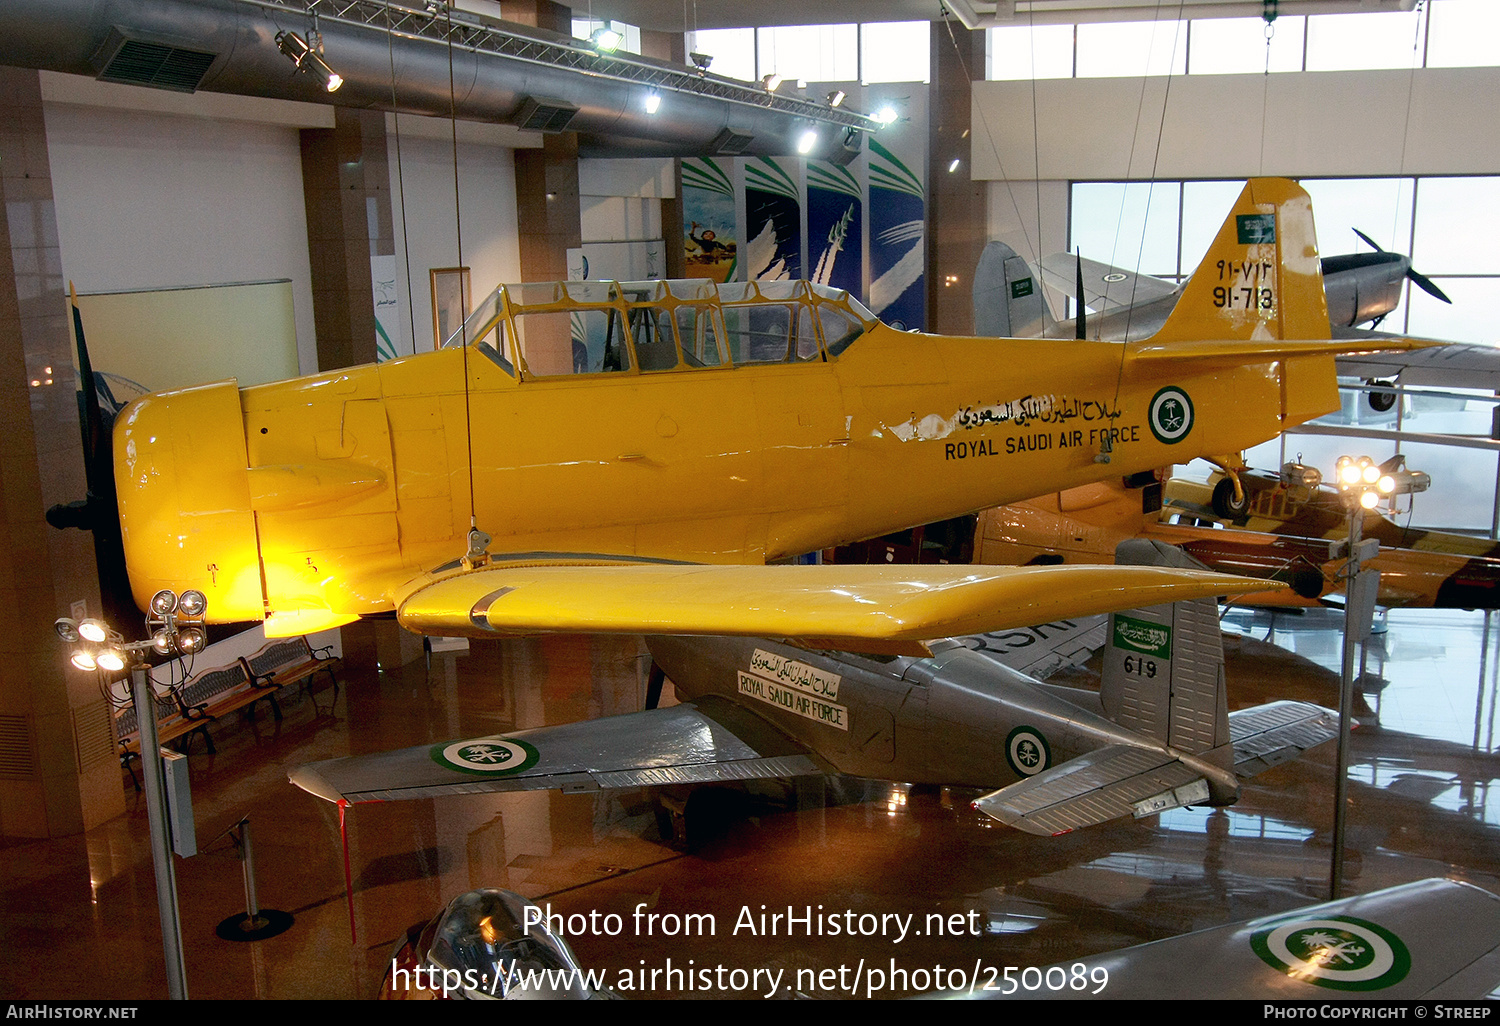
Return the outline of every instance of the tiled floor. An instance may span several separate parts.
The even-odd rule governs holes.
[[[348,677],[332,713],[305,700],[290,707],[283,723],[230,721],[217,728],[218,755],[191,756],[198,839],[206,853],[178,863],[188,985],[193,998],[373,997],[398,937],[460,892],[479,885],[507,886],[563,914],[618,912],[625,926],[618,937],[586,932],[568,937],[582,965],[610,970],[693,967],[821,969],[845,966],[1038,965],[1325,899],[1331,836],[1331,746],[1256,778],[1230,810],[1187,810],[1044,840],[990,824],[967,808],[972,794],[852,782],[809,782],[772,788],[751,808],[727,809],[725,833],[689,855],[660,842],[653,798],[644,792],[566,796],[551,792],[452,798],[356,807],[348,817],[357,940],[351,942],[336,809],[286,784],[286,771],[309,760],[635,710],[644,694],[646,664],[634,639],[556,637],[507,643],[498,653],[443,656],[378,676]],[[1500,767],[1495,738],[1500,626],[1477,613],[1392,612],[1388,630],[1372,647],[1367,669],[1386,680],[1355,734],[1346,879],[1359,892],[1444,874],[1500,891]],[[144,812],[139,808],[85,836],[0,847],[0,993],[11,998],[154,998],[166,993]],[[1225,624],[1250,636],[1228,646],[1232,706],[1289,696],[1336,704],[1337,616],[1233,614]],[[762,907],[867,914],[978,913],[982,938],[761,936],[742,925]],[[215,924],[243,910],[240,864],[220,834],[244,815],[252,817],[260,903],[296,915],[288,933],[256,944],[219,940]],[[630,915],[641,904],[661,915],[713,914],[714,936],[639,936]],[[1307,660],[1261,643],[1268,637]],[[658,985],[648,996],[681,996]]]

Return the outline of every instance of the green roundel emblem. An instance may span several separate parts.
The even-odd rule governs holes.
[[[1021,777],[1030,777],[1046,769],[1051,763],[1050,749],[1041,731],[1025,725],[1014,728],[1009,734],[1006,741],[1006,757],[1011,770]]]
[[[1374,923],[1351,917],[1331,916],[1318,919],[1294,919],[1255,932],[1251,939],[1251,947],[1259,957],[1273,968],[1291,977],[1313,985],[1337,990],[1364,991],[1378,990],[1394,985],[1406,977],[1411,965],[1410,952],[1396,935]]]
[[[1157,440],[1165,444],[1175,444],[1187,436],[1193,426],[1194,412],[1190,398],[1181,387],[1169,386],[1157,391],[1148,408],[1148,422],[1150,429]]]
[[[537,749],[522,740],[500,736],[491,736],[464,740],[435,746],[429,751],[433,761],[446,768],[479,775],[494,776],[512,774],[533,766],[540,758]]]

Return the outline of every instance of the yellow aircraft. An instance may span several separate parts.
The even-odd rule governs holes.
[[[801,283],[715,285],[706,281],[530,284],[497,288],[441,351],[241,390],[233,379],[145,397],[121,413],[113,436],[120,516],[133,595],[143,606],[158,589],[203,591],[212,621],[266,620],[269,636],[301,633],[393,611],[414,632],[476,636],[547,631],[765,635],[864,651],[919,652],[925,640],[1234,590],[1233,578],[1212,574],[1169,588],[1179,572],[1139,567],[1038,568],[777,566],[770,562],[1031,496],[1203,457],[1236,469],[1241,450],[1339,406],[1332,355],[1370,348],[1369,342],[1331,341],[1309,198],[1290,180],[1249,181],[1163,330],[1131,343],[943,337],[895,331],[843,292]]]

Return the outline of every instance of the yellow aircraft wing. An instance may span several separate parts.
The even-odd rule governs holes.
[[[1224,574],[1135,566],[978,567],[974,566],[637,565],[537,566],[502,564],[422,578],[397,603],[398,619],[407,629],[427,634],[481,637],[563,631],[603,633],[736,635],[793,638],[812,647],[925,655],[924,640],[1004,629],[1132,607],[1265,589],[1266,583]]]

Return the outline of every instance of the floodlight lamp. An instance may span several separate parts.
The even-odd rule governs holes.
[[[125,661],[123,653],[117,649],[111,648],[100,652],[95,661],[98,668],[112,672],[116,672],[125,668]]]
[[[152,636],[152,646],[154,650],[161,654],[167,654],[171,651],[173,642],[171,633],[167,628],[163,627],[156,630]]]
[[[177,637],[177,646],[184,654],[195,654],[203,649],[206,644],[206,635],[200,628],[189,627],[180,631]]]
[[[644,103],[645,113],[654,114],[659,110],[661,103],[661,95],[657,92],[653,91],[648,93]]]
[[[152,614],[159,617],[164,617],[174,612],[178,607],[178,596],[170,590],[164,589],[154,593],[149,603]]]
[[[837,89],[827,94],[827,103],[832,108],[836,108],[840,106],[846,97],[847,94],[842,90]]]
[[[893,123],[898,119],[898,115],[895,109],[891,106],[887,105],[876,111],[871,117],[878,124],[882,126],[888,125]]]
[[[697,52],[693,52],[688,55],[689,59],[693,66],[697,68],[700,74],[706,72],[714,59],[712,55]]]
[[[188,590],[183,592],[179,599],[178,610],[181,616],[191,619],[199,619],[206,613],[207,597],[199,590]]]
[[[1372,510],[1377,506],[1380,500],[1380,496],[1375,492],[1371,491],[1361,492],[1360,499],[1360,505],[1367,510]]]
[[[623,36],[608,26],[604,26],[591,32],[590,40],[601,52],[614,52],[624,40]]]
[[[64,617],[55,621],[54,628],[59,636],[63,641],[71,644],[80,641],[77,622],[69,618]]]
[[[1376,484],[1382,476],[1380,468],[1372,464],[1364,464],[1361,468],[1361,478],[1365,484]]]
[[[1377,489],[1385,495],[1389,495],[1395,492],[1396,486],[1396,480],[1390,475],[1383,475],[1376,484]]]
[[[797,150],[799,154],[805,155],[811,152],[817,144],[819,137],[815,129],[807,129],[800,135],[797,145]]]
[[[108,628],[100,621],[89,617],[78,624],[78,636],[85,641],[97,644],[105,641],[108,636]]]
[[[782,76],[773,72],[762,77],[761,84],[764,90],[768,93],[773,93],[777,90],[784,80]]]
[[[77,669],[88,671],[98,669],[97,664],[93,655],[88,649],[79,649],[72,653],[70,661]]]

